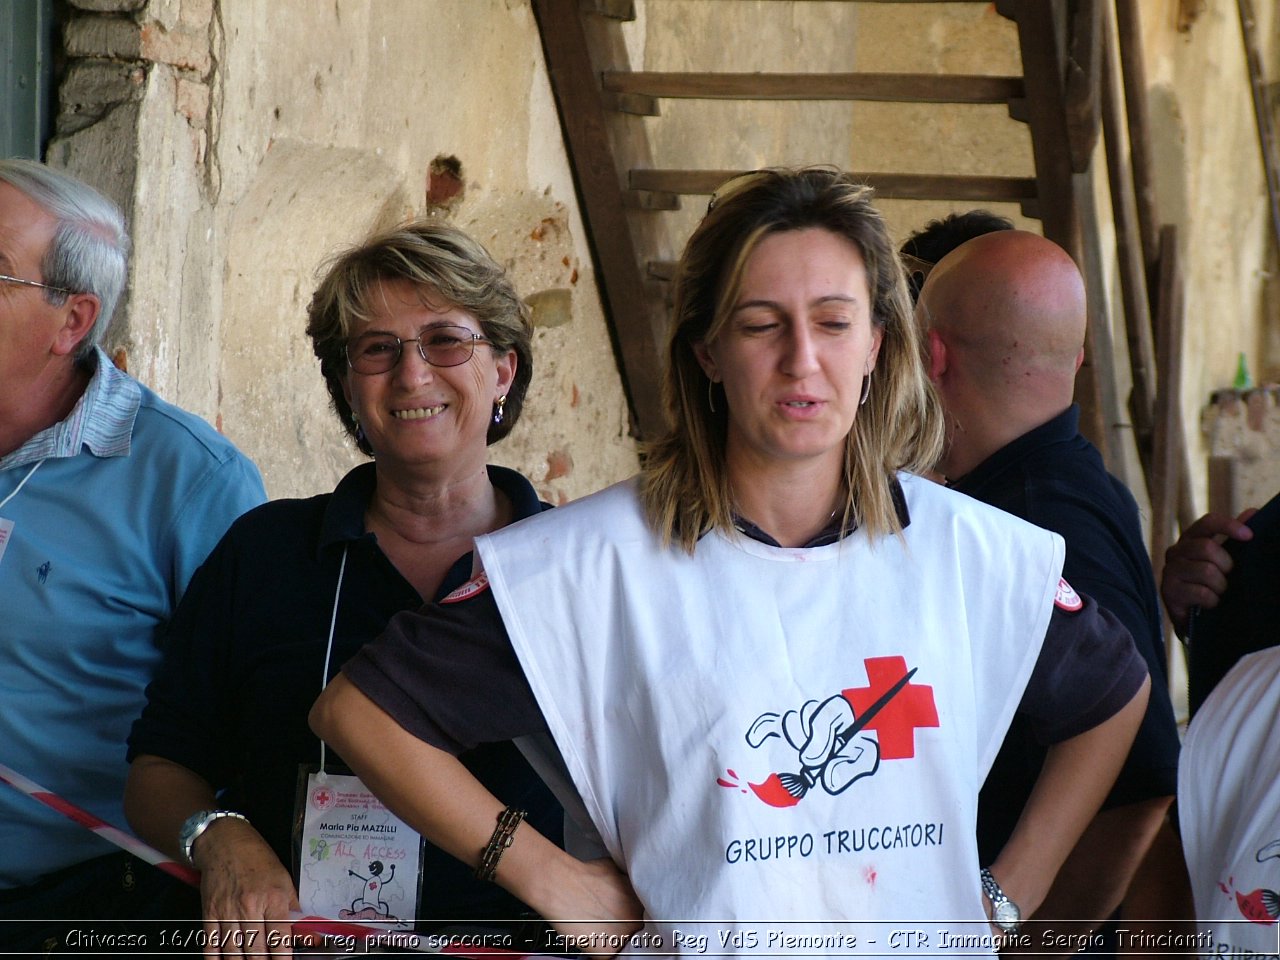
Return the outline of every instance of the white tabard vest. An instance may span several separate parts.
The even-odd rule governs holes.
[[[911,519],[903,540],[887,535],[873,544],[859,532],[830,547],[778,549],[744,537],[709,534],[692,555],[658,546],[643,517],[631,481],[476,541],[515,650],[588,812],[612,858],[626,870],[647,911],[648,926],[632,945],[661,953],[730,952],[765,955],[970,953],[991,941],[981,899],[975,839],[976,798],[1040,651],[1064,558],[1061,538],[922,479],[901,476]]]
[[[1280,647],[1244,656],[1211,693],[1191,723],[1181,755],[1178,780],[1178,802],[1182,839],[1194,896],[1199,939],[1196,944],[1134,944],[1137,949],[1157,950],[1165,946],[1209,956],[1277,957],[1280,951],[1280,751],[1275,744],[1280,723]]]

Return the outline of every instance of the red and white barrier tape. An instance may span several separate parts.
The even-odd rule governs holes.
[[[0,762],[0,781],[52,809],[123,850],[197,888],[200,882],[200,872],[173,860],[160,851],[45,788]],[[343,921],[305,915],[295,911],[289,916],[295,935],[328,938],[360,937],[366,945],[386,944],[423,953],[456,955],[501,957],[507,960],[519,960],[525,955],[515,952],[497,949],[470,949],[447,946],[440,949],[420,945],[420,941],[411,934]]]

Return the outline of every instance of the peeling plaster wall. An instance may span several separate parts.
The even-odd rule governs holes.
[[[1268,362],[1264,345],[1277,334],[1276,316],[1266,314],[1263,297],[1268,269],[1274,260],[1267,195],[1236,2],[1221,0],[1203,3],[1174,0],[1156,0],[1140,4],[1148,78],[1158,210],[1163,221],[1178,224],[1184,272],[1186,321],[1183,343],[1182,410],[1193,466],[1197,507],[1206,509],[1208,440],[1198,426],[1213,391],[1232,385],[1239,352],[1245,351],[1255,376],[1264,375]],[[1275,80],[1276,22],[1273,3],[1254,1],[1259,35],[1266,47]]]
[[[127,210],[136,244],[128,302],[108,341],[126,351],[130,370],[166,396],[213,421],[261,465],[271,496],[299,496],[326,490],[360,457],[336,421],[305,334],[305,309],[324,258],[375,229],[429,211],[475,234],[510,271],[518,289],[535,306],[535,375],[521,422],[490,458],[525,472],[546,499],[562,503],[634,472],[637,460],[616,363],[610,346],[532,11],[523,0],[232,0],[72,0],[78,8],[66,31],[69,52],[76,58],[63,90],[63,116],[50,159],[105,187]],[[462,191],[442,204],[428,204],[429,169],[439,155],[458,158]]]

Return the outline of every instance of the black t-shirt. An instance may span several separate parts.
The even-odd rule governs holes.
[[[1276,645],[1280,640],[1280,591],[1276,588],[1280,573],[1280,495],[1270,501],[1248,521],[1255,536],[1247,542],[1230,540],[1223,544],[1235,563],[1227,579],[1227,589],[1216,608],[1197,612],[1188,628],[1190,709],[1194,713],[1216,685],[1242,656]]]
[[[456,601],[448,601],[394,617],[380,640],[365,647],[342,668],[345,676],[412,735],[456,755],[483,743],[548,732],[545,720],[517,659],[491,590],[484,588]],[[1132,699],[1147,673],[1122,624],[1085,595],[1079,612],[1054,608],[1037,664],[1022,698],[1018,713],[1040,741],[1048,745],[1073,737],[1108,719]],[[476,697],[487,696],[485,710],[475,709]]]

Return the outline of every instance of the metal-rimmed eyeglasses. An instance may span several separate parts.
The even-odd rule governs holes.
[[[453,325],[438,325],[423,330],[417,337],[405,340],[388,333],[373,332],[360,335],[347,343],[345,350],[349,365],[357,373],[368,375],[381,374],[394,369],[401,359],[404,343],[416,342],[419,354],[425,362],[436,367],[454,367],[465,363],[473,357],[476,343],[492,344],[491,340],[464,327]]]
[[[69,295],[71,291],[62,287],[37,281],[29,280],[8,275],[0,274],[0,282],[17,284],[27,286],[51,290]]]

